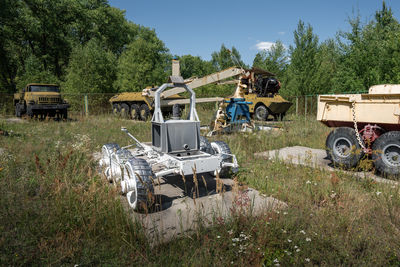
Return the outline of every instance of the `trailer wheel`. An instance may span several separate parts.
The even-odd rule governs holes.
[[[150,114],[150,110],[147,104],[145,103],[140,106],[140,119],[144,121],[147,121],[149,118]]]
[[[214,154],[214,151],[211,145],[211,144],[206,137],[202,136],[200,136],[200,151],[210,154]]]
[[[268,110],[266,106],[261,104],[262,105],[257,106],[254,112],[254,116],[256,120],[262,121],[266,121],[269,115],[269,114]]]
[[[129,116],[129,106],[125,103],[123,103],[119,106],[121,106],[120,112],[122,117],[124,118],[128,118]]]
[[[130,111],[130,115],[131,119],[136,120],[139,118],[139,106],[136,104],[132,104],[131,107]]]
[[[328,158],[336,165],[344,167],[348,169],[356,167],[359,161],[363,157],[364,153],[361,147],[356,138],[355,130],[351,128],[347,127],[339,127],[332,131],[328,136],[326,140],[326,150]]]
[[[124,170],[124,180],[121,182],[122,190],[127,192],[126,196],[129,204],[135,211],[148,211],[148,210],[154,202],[154,189],[152,179],[154,175],[150,166],[147,161],[141,158],[131,158],[125,163]]]
[[[382,135],[374,142],[373,147],[373,151],[372,158],[374,161],[375,166],[377,171],[382,174],[398,176],[400,173],[400,131],[391,131]]]
[[[227,162],[232,163],[233,158],[229,155],[232,154],[228,144],[222,141],[214,141],[216,142],[211,142],[211,146],[214,152],[214,154],[230,154],[228,155],[223,155],[223,162]],[[219,172],[219,175],[222,177],[227,177],[231,169],[231,167],[224,167],[226,168],[222,168]]]

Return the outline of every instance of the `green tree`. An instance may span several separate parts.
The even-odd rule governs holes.
[[[319,92],[316,76],[319,66],[317,61],[318,47],[318,37],[313,32],[311,25],[305,26],[301,19],[298,24],[297,28],[294,32],[294,46],[289,47],[291,61],[288,68],[287,77],[288,81],[285,93],[293,95],[307,95],[314,94]]]
[[[31,83],[45,83],[58,84],[61,82],[60,81],[54,74],[49,71],[44,69],[39,59],[38,59],[33,55],[31,55],[25,60],[24,73],[20,75],[18,80],[16,81],[17,83],[17,88],[20,89],[24,88],[26,84]]]
[[[224,44],[222,44],[220,50],[220,51],[213,52],[211,56],[212,57],[211,61],[215,69],[219,71],[233,66],[244,67],[244,68],[248,67],[242,62],[240,54],[239,52],[233,45],[230,50],[226,48]]]
[[[188,55],[184,55],[178,58],[180,62],[180,68],[181,76],[185,79],[192,77],[202,77],[209,74],[213,73],[215,70],[212,63],[211,62],[202,60],[201,58],[197,56]]]
[[[139,35],[139,37],[128,45],[126,50],[122,53],[118,61],[117,74],[117,79],[114,86],[121,92],[126,91],[139,91],[148,86],[156,85],[165,82],[170,72],[170,65],[171,57],[167,49],[162,41],[158,39],[154,31],[146,28],[141,28]]]
[[[74,48],[71,57],[66,76],[66,80],[63,86],[65,92],[72,93],[108,93],[115,92],[113,85],[116,78],[116,56],[110,51],[105,50],[101,42],[95,39],[93,39],[83,46],[78,46]]]
[[[398,56],[400,53],[400,27],[398,22],[393,16],[391,9],[387,7],[384,1],[381,8],[383,9],[376,12],[375,19],[371,21],[364,26],[361,25],[359,16],[349,20],[352,30],[349,32],[339,34],[339,41],[341,53],[339,66],[336,77],[334,78],[335,92],[351,92],[366,91],[371,85],[386,83],[399,83],[400,58]]]
[[[288,65],[288,59],[285,47],[284,46],[281,41],[277,41],[268,51],[264,50],[257,53],[253,61],[253,67],[256,67],[267,70],[275,74],[279,77],[283,77]]]

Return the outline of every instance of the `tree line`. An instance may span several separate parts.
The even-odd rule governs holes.
[[[311,25],[300,20],[293,34],[294,42],[287,49],[279,40],[267,51],[262,51],[256,54],[252,66],[246,66],[241,59],[240,53],[235,47],[227,48],[223,43],[217,51],[212,53],[210,62],[197,56],[187,55],[180,56],[172,55],[153,29],[133,23],[125,18],[124,11],[110,6],[107,0],[0,0],[0,91],[14,92],[30,82],[60,83],[65,93],[112,93],[128,91],[139,91],[146,87],[163,83],[171,73],[171,61],[175,56],[180,60],[181,74],[184,78],[196,76],[200,77],[232,66],[257,67],[265,69],[276,74],[282,85],[281,93],[285,95],[311,95],[323,93],[355,92],[364,91],[371,85],[386,83],[400,83],[400,24],[394,17],[391,9],[383,2],[382,7],[369,22],[362,24],[359,14],[348,20],[352,30],[348,32],[340,32],[333,38],[320,42]]]

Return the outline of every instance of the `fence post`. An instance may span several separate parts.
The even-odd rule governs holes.
[[[298,116],[298,96],[296,96],[296,116]]]
[[[87,116],[89,115],[88,102],[88,97],[86,93],[84,96],[84,103],[85,115]]]
[[[304,115],[305,113],[305,119],[307,115],[307,95],[305,95],[305,111]]]

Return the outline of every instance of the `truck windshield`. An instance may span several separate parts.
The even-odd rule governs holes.
[[[31,85],[30,87],[30,91],[33,92],[59,92],[59,88],[58,86],[44,85]]]

